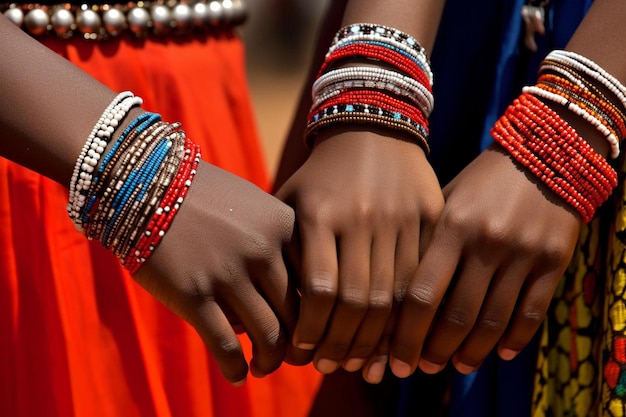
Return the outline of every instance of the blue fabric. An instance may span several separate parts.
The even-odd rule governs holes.
[[[529,52],[521,42],[523,22],[520,13],[525,0],[485,0],[478,2],[463,0],[447,0],[438,37],[432,55],[434,79],[435,108],[430,118],[431,161],[443,186],[491,143],[490,128],[506,107],[520,92],[523,85],[534,84],[539,63],[551,49],[563,49],[590,6],[593,0],[551,0],[546,17],[546,36],[535,36],[539,49],[536,53]],[[530,417],[530,411],[538,342],[538,336],[515,360],[508,362],[502,361],[493,353],[478,371],[470,375],[461,375],[452,370],[448,416],[453,417]],[[442,401],[443,393],[440,398],[421,398],[415,389],[416,379],[425,377],[420,375],[401,382],[397,407],[397,416],[413,416],[420,407],[416,402],[431,401]]]

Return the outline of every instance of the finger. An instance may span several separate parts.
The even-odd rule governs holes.
[[[292,344],[288,344],[284,359],[284,362],[296,366],[302,366],[307,364],[311,362],[313,358],[314,352],[313,350],[305,350],[296,348]]]
[[[392,308],[382,335],[378,343],[374,353],[368,360],[362,371],[363,378],[370,384],[377,384],[381,382],[384,376],[389,358],[389,356],[391,345],[391,339],[395,325],[396,320],[399,310],[399,306],[396,305]]]
[[[432,241],[417,269],[415,276],[408,285],[403,301],[392,341],[390,365],[395,376],[403,378],[413,373],[417,366],[424,342],[440,303],[452,278],[461,255],[460,243],[453,237],[446,236],[445,233],[436,231]]]
[[[506,330],[515,306],[518,295],[531,268],[531,264],[527,262],[515,262],[511,265],[503,267],[497,272],[490,286],[478,318],[473,328],[454,358],[453,362],[457,370],[462,373],[468,374],[476,370],[496,345]]]
[[[491,279],[496,270],[497,260],[492,260],[483,256],[470,256],[469,259],[463,260],[459,268],[455,282],[448,291],[445,302],[441,309],[425,344],[419,364],[421,370],[426,373],[431,374],[437,373],[442,370],[470,332],[479,314],[483,299],[487,293]]]
[[[421,235],[422,231],[418,223],[413,227],[407,227],[403,229],[398,237],[396,249],[394,271],[394,302],[401,303],[404,298],[408,285],[411,280],[415,275],[419,262],[419,256],[422,245]]]
[[[248,366],[244,356],[240,342],[227,319],[218,305],[212,300],[204,299],[204,301],[198,304],[187,317],[189,321],[198,333],[214,357],[222,373],[227,380],[235,386],[239,386],[245,383],[248,370]]]
[[[345,370],[351,372],[361,369],[366,359],[372,355],[384,331],[393,303],[394,279],[394,262],[396,246],[395,233],[379,233],[373,242],[371,253],[371,274],[368,309],[354,338],[351,346],[342,365]]]
[[[300,349],[313,350],[322,338],[326,330],[326,325],[335,303],[338,289],[338,271],[337,250],[334,231],[326,229],[301,226],[303,255],[302,253],[302,282],[299,318],[294,333],[292,343]]]
[[[298,316],[299,300],[298,294],[293,282],[288,279],[287,269],[285,265],[282,261],[283,257],[279,254],[272,258],[276,261],[268,265],[265,262],[257,268],[253,265],[250,267],[253,275],[258,269],[259,273],[258,276],[266,278],[256,280],[255,283],[274,311],[286,329],[292,330],[295,328]]]
[[[539,328],[544,319],[557,285],[564,272],[563,269],[556,269],[549,272],[535,276],[531,275],[527,281],[526,286],[521,292],[518,303],[515,307],[513,314],[508,327],[499,344],[498,351],[501,358],[507,360],[513,359],[531,340]]]
[[[330,373],[335,371],[343,361],[350,347],[367,309],[370,285],[370,256],[372,248],[372,239],[370,233],[358,228],[357,231],[341,238],[339,242],[339,289],[336,303],[324,338],[318,347],[314,360],[316,368],[323,373]]]
[[[252,343],[252,359],[250,364],[252,375],[259,377],[271,373],[279,367],[284,357],[287,341],[287,335],[279,320],[264,298],[259,294],[251,282],[242,281],[235,291],[223,294],[220,298],[239,318]]]

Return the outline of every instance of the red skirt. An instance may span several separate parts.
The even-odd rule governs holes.
[[[0,158],[0,416],[121,417],[179,416],[228,417],[295,417],[307,415],[321,378],[311,366],[299,368],[284,365],[275,373],[263,379],[250,378],[243,388],[233,388],[222,376],[215,362],[193,329],[163,306],[131,279],[111,254],[75,231],[65,211],[68,190],[41,176]],[[45,44],[116,91],[129,90],[144,98],[144,109],[162,114],[165,121],[180,121],[188,135],[202,145],[204,159],[268,189],[269,182],[255,125],[245,73],[243,44],[235,36],[176,42],[114,40],[105,42],[46,40]],[[245,349],[250,352],[249,340],[242,336]]]

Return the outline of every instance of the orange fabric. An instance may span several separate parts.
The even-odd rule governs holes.
[[[250,378],[243,388],[233,388],[222,377],[214,361],[193,329],[165,308],[133,281],[110,254],[75,231],[65,211],[67,190],[43,177],[0,158],[0,416],[149,417],[212,417],[296,417],[306,415],[321,378],[311,367],[297,368],[285,365],[273,375],[263,379]],[[181,121],[187,134],[202,145],[204,159],[250,180],[267,189],[269,184],[254,123],[244,70],[243,46],[237,38],[224,37],[177,43],[116,41],[94,42],[50,40],[47,45],[116,91],[130,90],[144,98],[146,109],[160,113],[166,121]],[[242,338],[249,353],[248,339]]]

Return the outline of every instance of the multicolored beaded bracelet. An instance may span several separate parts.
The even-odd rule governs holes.
[[[359,23],[343,27],[336,33],[312,87],[313,103],[309,112],[304,137],[305,144],[312,148],[317,130],[337,123],[348,124],[352,123],[370,125],[407,133],[428,154],[430,150],[428,143],[428,118],[435,104],[432,94],[432,72],[424,48],[411,36],[394,28],[366,23]],[[335,68],[343,59],[362,58],[377,66],[366,65]]]
[[[199,146],[193,143],[180,128],[180,124],[163,122],[159,114],[143,113],[129,123],[113,144],[110,150],[102,158],[103,148],[95,159],[87,152],[81,153],[77,167],[87,156],[99,162],[89,173],[93,179],[82,184],[78,195],[83,197],[80,205],[67,204],[72,208],[71,215],[80,230],[89,238],[98,240],[125,264],[133,274],[154,250],[169,227],[192,182],[201,156]],[[107,138],[111,137],[118,123],[110,121],[115,113],[114,108],[126,100],[137,103],[139,99],[127,93],[117,97],[103,114],[90,138],[92,143],[100,131],[108,132]]]

